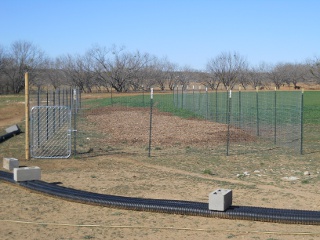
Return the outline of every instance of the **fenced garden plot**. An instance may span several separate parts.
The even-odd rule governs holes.
[[[195,152],[200,151],[210,155],[232,155],[253,152],[258,153],[274,151],[297,153],[308,153],[316,150],[319,142],[317,115],[313,110],[317,105],[311,98],[317,98],[318,91],[312,94],[296,91],[287,92],[277,91],[270,91],[248,92],[244,91],[232,92],[210,92],[203,89],[197,90],[191,89],[182,91],[175,89],[174,93],[155,93],[153,101],[152,129],[150,129],[150,93],[146,92],[117,94],[106,93],[98,95],[99,97],[87,95],[75,104],[72,97],[70,106],[81,106],[81,110],[77,107],[72,112],[72,131],[72,148],[74,155],[83,156],[88,156],[121,153],[148,154],[150,130],[152,137],[151,148],[153,155],[166,154]]]
[[[239,154],[251,152],[269,151],[275,149],[282,148],[282,151],[297,152],[301,151],[301,92],[240,92],[232,93],[231,101],[227,92],[209,93],[204,91],[195,93],[191,92],[176,96],[177,91],[173,94],[154,94],[154,107],[155,111],[152,130],[152,147],[159,150],[158,154],[172,147],[185,151],[203,151],[213,155]],[[141,93],[110,98],[107,93],[103,99],[83,100],[83,107],[88,109],[87,113],[91,123],[99,127],[99,135],[104,135],[104,145],[100,139],[99,146],[109,145],[114,146],[120,145],[137,146],[147,149],[148,145],[150,97],[147,93]],[[227,112],[230,107],[230,116]],[[257,112],[257,103],[259,108]],[[94,149],[93,145],[90,149]],[[109,150],[113,148],[109,146]]]
[[[226,124],[228,127],[227,134],[226,149],[227,155],[235,153],[266,150],[279,146],[299,152],[303,151],[302,150],[302,93],[298,91],[285,92],[275,91],[265,91],[247,92],[243,91],[215,92],[209,92],[205,89],[200,89],[196,90],[193,88],[179,89],[178,86],[175,92],[175,105],[180,108],[194,112],[196,116],[204,117],[207,120]]]

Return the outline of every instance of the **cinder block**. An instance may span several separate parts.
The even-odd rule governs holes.
[[[232,205],[232,190],[228,189],[218,189],[215,191],[210,193],[209,196],[209,210],[222,211],[224,211]]]
[[[5,129],[6,133],[16,132],[20,132],[21,131],[19,127],[17,126],[19,125],[13,125]]]
[[[14,180],[17,181],[23,181],[40,180],[41,178],[41,170],[39,167],[35,166],[33,167],[28,167],[14,168],[14,172],[13,170],[14,176]]]
[[[18,159],[14,158],[3,158],[3,168],[11,171],[15,168],[19,168],[19,163]]]

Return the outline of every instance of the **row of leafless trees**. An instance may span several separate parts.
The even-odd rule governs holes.
[[[49,57],[38,47],[27,41],[16,41],[6,48],[0,45],[0,93],[19,93],[24,90],[24,73],[29,72],[31,85],[39,87],[49,87],[58,88],[62,86],[77,86],[84,92],[89,92],[102,89],[108,91],[112,89],[122,92],[145,90],[151,87],[157,87],[162,90],[168,89],[173,90],[174,86],[180,85],[186,86],[192,82],[204,85],[213,90],[222,87],[226,89],[233,89],[237,84],[245,89],[249,86],[255,88],[263,88],[273,85],[279,88],[286,84],[291,84],[297,88],[297,84],[303,82],[320,82],[320,59],[316,58],[304,63],[281,63],[274,65],[268,65],[263,63],[256,67],[250,67],[246,59],[236,52],[224,52],[208,61],[205,71],[199,71],[186,67],[182,68],[165,58],[161,59],[148,53],[134,52],[127,51],[123,48],[113,46],[109,48],[98,46],[93,47],[82,55],[65,55],[53,59]]]
[[[221,83],[225,89],[233,89],[237,85],[241,86],[245,89],[249,86],[255,89],[257,88],[262,89],[272,86],[278,89],[285,85],[292,86],[296,89],[301,88],[296,84],[301,83],[320,83],[320,59],[307,60],[303,63],[279,63],[275,65],[269,65],[265,63],[262,63],[254,67],[250,67],[245,59],[236,53],[223,53],[208,61],[206,71],[207,77],[204,84],[212,89],[217,89]]]

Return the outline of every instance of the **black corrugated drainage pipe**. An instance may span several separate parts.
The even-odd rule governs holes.
[[[21,132],[20,128],[16,125],[15,125],[10,128],[15,129],[13,130],[14,131],[8,132],[5,134],[1,136],[0,137],[0,143],[1,143],[7,140],[16,135],[20,134]],[[8,129],[10,129],[9,127]]]
[[[298,224],[320,225],[320,211],[315,211],[282,209],[242,206],[231,206],[224,212],[208,210],[208,203],[160,199],[151,199],[128,197],[101,194],[95,193],[63,187],[59,185],[36,180],[37,181],[15,182],[13,179],[13,174],[8,172],[0,171],[0,179],[7,182],[19,184],[21,186],[31,190],[68,200],[83,203],[130,210],[155,212],[177,214],[220,218],[257,221]]]

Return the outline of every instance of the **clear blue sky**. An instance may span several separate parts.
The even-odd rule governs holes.
[[[0,0],[0,45],[7,47],[16,40],[23,40],[31,42],[38,46],[52,58],[65,54],[82,54],[95,44],[110,47],[114,44],[118,46],[125,46],[128,51],[133,51],[137,50],[155,55],[160,58],[165,56],[172,62],[177,63],[180,67],[187,66],[200,70],[204,69],[208,60],[223,52],[235,51],[246,58],[252,66],[264,62],[274,64],[281,62],[302,62],[309,58],[313,58],[320,55],[320,0],[315,0]]]

